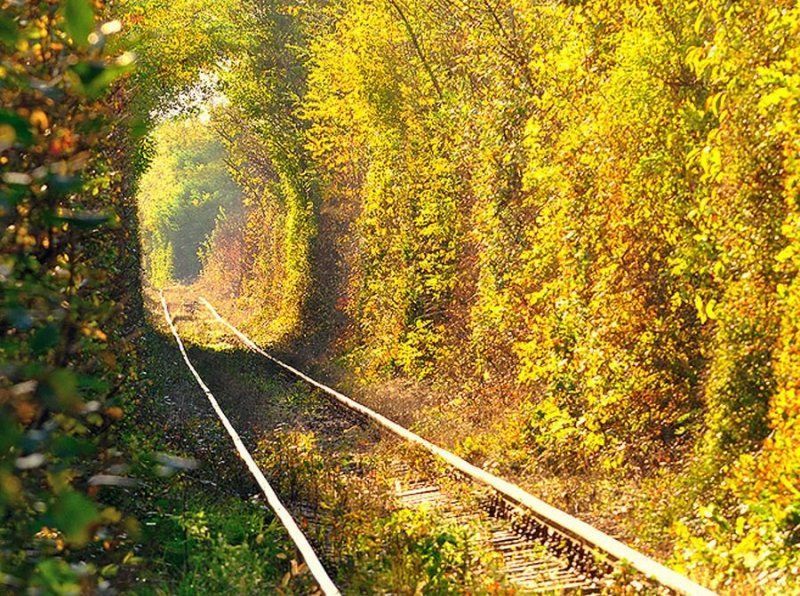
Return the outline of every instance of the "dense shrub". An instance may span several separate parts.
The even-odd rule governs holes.
[[[138,456],[120,451],[118,421],[134,397],[131,390],[136,374],[129,338],[139,313],[136,219],[120,169],[127,153],[127,123],[114,117],[124,108],[124,93],[106,93],[113,81],[130,69],[131,55],[106,51],[120,25],[117,21],[100,22],[89,2],[74,0],[64,2],[4,3],[0,21],[2,60],[0,67],[0,219],[0,507],[0,584],[4,590],[32,589],[49,592],[85,592],[107,583],[128,556],[138,524],[122,510],[109,504],[121,486],[127,486],[126,466]]]

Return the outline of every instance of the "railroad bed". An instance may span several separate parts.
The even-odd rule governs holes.
[[[387,463],[386,472],[391,480],[394,503],[399,507],[416,508],[424,505],[436,508],[451,523],[478,523],[482,544],[502,556],[502,572],[508,582],[523,593],[575,593],[626,592],[708,594],[712,592],[572,516],[543,502],[520,488],[467,462],[454,454],[435,445],[374,411],[308,376],[271,355],[222,317],[207,300],[200,298],[200,302],[211,316],[212,324],[218,325],[252,352],[267,359],[287,375],[301,380],[325,394],[331,403],[324,415],[346,425],[360,419],[424,451],[445,464],[445,472],[439,476],[419,473],[400,457]],[[264,493],[267,501],[287,530],[322,591],[327,594],[339,594],[338,590],[322,561],[331,566],[331,558],[315,549],[264,476],[208,387],[191,362],[162,293],[161,301],[165,317],[186,363],[231,437],[237,450]],[[314,511],[295,506],[295,516],[300,515],[303,527],[314,528],[318,523]],[[453,482],[466,486],[472,497],[465,500],[462,491],[452,491]],[[193,304],[189,310],[199,316]]]

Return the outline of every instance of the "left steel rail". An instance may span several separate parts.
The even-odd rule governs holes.
[[[245,446],[240,437],[221,408],[216,399],[191,362],[171,316],[162,290],[160,298],[166,321],[176,341],[184,361],[208,399],[217,415],[230,436],[239,455],[245,463],[266,497],[268,503],[287,531],[320,588],[326,596],[338,596],[340,592],[329,576],[309,542],[289,512],[284,506]]]

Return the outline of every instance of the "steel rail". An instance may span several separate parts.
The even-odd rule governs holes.
[[[219,314],[209,301],[200,296],[200,301],[218,321],[228,328],[247,347],[329,395],[347,407],[366,416],[400,437],[419,445],[471,478],[490,487],[513,502],[529,510],[546,524],[583,542],[593,548],[604,553],[620,563],[626,563],[646,577],[680,594],[704,596],[714,596],[714,592],[708,589],[575,517],[535,497],[518,486],[484,470],[421,437],[382,415],[308,376],[297,369],[272,356]]]
[[[238,453],[245,463],[266,497],[268,503],[285,528],[322,591],[327,596],[339,596],[340,592],[327,573],[307,539],[296,523],[287,509],[283,505],[249,452],[212,393],[190,361],[182,341],[171,317],[167,303],[162,290],[160,297],[166,321],[178,345],[180,351],[187,366],[204,392],[223,425],[232,439]]]

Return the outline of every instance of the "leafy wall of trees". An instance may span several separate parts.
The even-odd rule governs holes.
[[[800,14],[793,2],[559,2],[543,3],[344,0],[330,7],[334,23],[313,38],[305,113],[311,124],[307,139],[326,193],[346,193],[360,208],[354,224],[358,244],[349,312],[358,327],[358,361],[371,370],[424,376],[453,366],[489,385],[515,379],[510,391],[524,395],[530,449],[553,467],[614,469],[650,465],[695,452],[708,482],[723,480],[732,500],[742,506],[736,530],[720,517],[713,522],[736,546],[712,556],[744,567],[782,565],[798,539],[797,374],[797,259],[797,67]]]
[[[489,383],[516,378],[514,391],[529,393],[527,430],[532,450],[555,466],[616,468],[668,459],[694,447],[709,468],[727,470],[728,485],[747,511],[733,540],[748,545],[725,554],[740,565],[779,563],[797,539],[797,371],[789,372],[797,348],[796,281],[797,131],[791,122],[797,111],[798,11],[792,2],[628,2],[544,3],[379,2],[358,0],[336,3],[335,24],[313,39],[305,113],[311,122],[308,142],[328,192],[347,192],[359,202],[357,264],[350,312],[360,331],[359,355],[373,369],[424,375],[453,364]],[[784,544],[774,552],[757,535],[767,523]]]
[[[206,268],[206,279],[210,280],[238,267],[242,281],[237,295],[239,308],[250,314],[250,322],[258,331],[261,338],[276,342],[298,336],[307,326],[308,301],[312,291],[312,243],[316,234],[316,215],[320,206],[316,175],[305,143],[308,124],[302,117],[302,99],[305,95],[308,36],[313,29],[318,8],[315,3],[300,5],[273,0],[260,0],[242,7],[240,46],[220,73],[221,90],[230,103],[225,109],[216,111],[217,128],[229,153],[229,162],[234,178],[242,189],[245,208],[245,231],[240,255],[228,250],[228,257]]]
[[[190,58],[175,53],[191,46],[186,36],[169,54],[160,53],[170,22],[149,30],[134,28],[143,11],[153,7],[145,2],[120,2],[111,7],[88,0],[66,0],[43,2],[4,2],[0,17],[0,369],[0,592],[83,593],[130,583],[130,569],[144,562],[137,554],[142,536],[130,490],[154,471],[153,448],[162,438],[143,435],[132,421],[148,389],[141,370],[142,309],[137,211],[134,199],[137,181],[154,155],[147,134],[155,124],[152,115],[186,89],[186,81],[196,81],[208,55],[192,45]],[[204,39],[184,28],[196,45]],[[139,497],[151,499],[146,484]],[[214,19],[204,21],[212,29]]]

